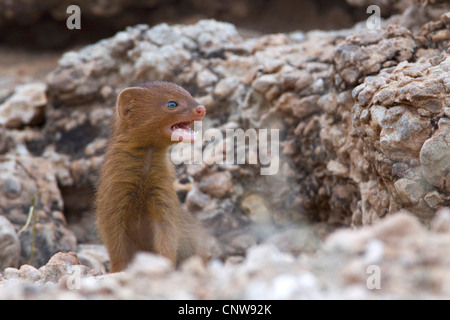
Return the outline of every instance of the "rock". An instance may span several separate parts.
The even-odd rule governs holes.
[[[277,102],[276,108],[281,112],[293,115],[301,120],[308,116],[309,116],[317,111],[317,104],[318,97],[313,96],[305,98],[300,98],[292,92],[288,92],[281,95]]]
[[[6,155],[0,160],[0,179],[7,183],[0,185],[0,195],[2,206],[0,211],[13,225],[16,232],[24,227],[31,206],[34,200],[35,206],[35,214],[37,215],[35,251],[33,265],[38,266],[44,265],[53,254],[62,250],[71,250],[75,249],[77,242],[73,233],[67,229],[63,212],[63,200],[50,162],[42,158],[27,156],[20,156]],[[19,236],[21,249],[20,260],[16,261],[17,257],[12,259],[17,262],[29,261],[31,254],[33,219],[28,227]],[[18,245],[14,245],[15,251]]]
[[[65,253],[59,252],[52,256],[50,260],[48,261],[47,265],[59,265],[63,266],[68,265],[76,265],[80,264],[77,256],[76,253],[72,252]]]
[[[196,211],[200,209],[205,209],[209,207],[207,206],[211,206],[212,200],[208,195],[202,192],[196,187],[189,191],[186,198],[187,208],[192,211]]]
[[[399,195],[405,202],[410,203],[418,203],[422,197],[424,197],[426,192],[421,185],[421,184],[409,179],[403,178],[394,182],[394,186]]]
[[[31,83],[17,86],[13,95],[12,95],[4,102],[0,106],[0,126],[4,126],[8,128],[19,128],[28,125],[33,125],[42,122],[44,113],[44,109],[47,103],[46,91],[47,87],[45,83]]]
[[[238,78],[236,77],[226,77],[228,78],[221,79],[217,84],[214,91],[215,95],[220,99],[224,99],[232,95],[232,94],[237,88],[240,82]]]
[[[431,223],[431,228],[435,231],[437,232],[449,234],[450,232],[450,209],[446,207],[444,207],[437,211],[436,215],[433,219]]]
[[[426,138],[430,134],[431,130],[428,125],[428,122],[424,119],[414,117],[406,108],[398,107],[393,107],[387,111],[384,118],[384,122],[380,123],[381,127],[382,127],[380,135],[380,146],[383,153],[397,161],[404,161],[405,158],[414,156],[417,157],[418,153]]]
[[[218,81],[218,77],[215,74],[208,70],[203,70],[197,74],[197,82],[200,88],[205,88],[213,85]]]
[[[162,256],[154,254],[141,252],[137,254],[128,268],[129,272],[137,276],[144,277],[149,277],[162,276],[172,271],[174,268],[170,260]]]
[[[73,274],[75,269],[74,266],[81,265],[75,252],[71,252],[65,253],[59,252],[53,255],[46,265],[40,268],[39,270],[42,274],[42,278],[44,282],[52,282],[57,283],[66,276]],[[85,274],[88,268],[84,266],[81,269],[83,270],[83,274]]]
[[[311,253],[315,251],[320,248],[321,242],[320,240],[313,230],[308,226],[302,227],[295,227],[284,230],[276,233],[267,238],[263,243],[273,244],[282,252],[289,253],[294,255],[298,255],[302,253]]]
[[[425,232],[424,227],[414,216],[407,212],[398,212],[390,217],[378,222],[372,229],[376,238],[382,241],[387,242],[393,242],[403,238],[414,235],[420,237]]]
[[[40,271],[32,266],[24,264],[20,267],[19,272],[19,278],[28,281],[32,283],[37,282],[42,279],[42,275]]]
[[[253,81],[252,86],[254,90],[263,94],[267,92],[271,87],[275,86],[279,86],[280,84],[277,78],[277,76],[270,74],[266,74],[268,75],[263,75],[255,80]]]
[[[18,237],[13,225],[4,216],[0,216],[0,269],[4,269],[8,267],[18,267],[21,259],[21,244]]]
[[[450,190],[450,160],[448,155],[450,152],[450,125],[440,119],[440,129],[430,138],[424,142],[420,152],[420,160],[424,176],[430,183],[442,190],[449,192]]]
[[[388,206],[392,208],[407,207],[425,219],[429,219],[433,214],[429,207],[435,210],[448,203],[445,197],[447,179],[446,146],[445,138],[448,130],[447,119],[443,118],[445,102],[444,96],[447,89],[442,85],[448,71],[449,56],[444,55],[434,63],[430,63],[430,59],[422,58],[414,63],[402,62],[390,72],[382,73],[377,77],[367,78],[364,84],[354,89],[353,93],[358,103],[354,106],[354,124],[366,147],[369,143],[374,151],[366,151],[369,161],[377,164],[377,174],[382,176],[389,190],[396,190],[390,194],[385,206],[378,206],[377,212]],[[399,167],[401,163],[407,164],[398,175],[392,175],[392,165]],[[430,120],[433,116],[437,118],[435,127],[429,126]],[[420,78],[425,74],[434,74],[429,78]],[[436,190],[431,190],[431,186],[435,186]],[[370,110],[369,114],[364,112]]]
[[[419,295],[429,298],[445,298],[449,296],[447,271],[449,260],[450,237],[448,233],[425,228],[413,214],[399,213],[386,218],[371,226],[364,226],[357,230],[341,230],[334,233],[322,244],[309,254],[301,253],[296,257],[288,252],[282,252],[273,244],[253,245],[247,252],[246,256],[230,259],[226,265],[216,259],[205,264],[197,257],[189,260],[176,270],[168,259],[154,254],[139,253],[129,267],[123,272],[105,275],[91,275],[85,272],[66,274],[60,270],[75,267],[78,260],[73,252],[55,255],[40,271],[24,264],[20,269],[7,268],[0,280],[0,296],[1,300],[10,299],[38,298],[53,299],[61,298],[83,299],[181,298],[212,299],[244,298],[249,299],[263,298],[270,299],[319,298],[323,299],[360,297],[367,299],[395,297],[405,298]],[[374,290],[368,285],[377,284],[371,280],[377,275],[373,270],[381,272],[381,290]],[[43,277],[51,270],[58,265],[62,267],[54,277]],[[51,281],[59,281],[57,286]],[[428,268],[423,270],[424,263]]]
[[[231,190],[233,186],[232,181],[232,177],[229,171],[225,171],[223,172],[217,172],[203,177],[199,184],[200,189],[204,192],[218,198],[222,198]]]
[[[5,183],[5,192],[7,197],[11,199],[17,198],[20,195],[22,188],[20,180],[14,177],[10,177]]]
[[[427,205],[434,209],[436,209],[440,208],[445,204],[446,198],[441,194],[438,191],[434,190],[435,191],[428,192],[423,198]]]
[[[350,231],[352,230],[345,230],[339,231],[333,234],[328,237],[325,244],[325,248],[329,251],[337,251],[355,253],[359,254],[363,253],[371,235],[364,233],[357,233]]]
[[[185,272],[191,274],[195,276],[202,276],[207,274],[207,269],[205,264],[203,260],[198,256],[195,256],[188,259],[182,263],[181,267],[184,273]]]
[[[241,206],[245,211],[249,212],[250,217],[252,221],[258,224],[266,224],[271,222],[271,213],[265,204],[264,199],[259,196],[255,194],[247,196],[241,201]]]
[[[387,29],[375,30],[361,30],[346,39],[345,43],[340,45],[336,52],[335,61],[338,73],[348,84],[355,85],[358,79],[366,75],[371,72],[379,72],[385,62],[392,59],[399,61],[409,60],[412,56],[416,45],[407,29],[396,25],[390,25]]]
[[[285,253],[280,252],[277,247],[271,244],[266,244],[264,245],[256,246],[248,250],[246,259],[242,267],[248,273],[263,269],[269,266],[276,261],[277,265],[289,264],[295,262],[294,258],[290,255]]]
[[[79,244],[77,251],[77,256],[79,260],[79,264],[85,265],[90,269],[94,269],[99,271],[104,275],[108,269],[109,271],[109,257],[108,253],[106,249],[103,245],[85,244]]]
[[[241,254],[245,253],[248,249],[256,245],[257,241],[254,235],[250,234],[242,234],[235,236],[231,239],[230,244],[232,248],[232,252],[240,253]]]
[[[327,250],[339,250],[345,252],[351,252],[356,254],[364,252],[366,249],[370,238],[375,238],[382,241],[384,243],[392,243],[409,235],[414,235],[421,236],[424,232],[423,228],[416,218],[406,213],[398,213],[378,222],[370,229],[370,232],[353,232],[350,230],[345,230],[339,231],[327,238],[326,245]]]
[[[6,153],[7,152],[9,147],[8,144],[8,140],[6,132],[6,129],[2,127],[0,127],[0,154]]]
[[[186,67],[197,49],[204,54],[209,54],[218,50],[225,44],[237,42],[240,38],[234,26],[230,24],[217,22],[213,20],[203,20],[194,25],[184,27],[161,24],[151,28],[143,25],[139,25],[124,32],[119,33],[113,38],[85,48],[79,52],[66,53],[61,60],[57,69],[47,77],[47,82],[54,98],[65,103],[72,104],[85,103],[97,99],[102,87],[107,87],[115,89],[126,83],[145,81],[149,79],[168,79],[175,69]],[[202,87],[215,83],[218,79],[209,72],[207,77],[211,78],[205,82]],[[204,81],[206,73],[200,76],[199,80]],[[111,77],[102,77],[106,73],[110,73]]]
[[[333,175],[340,176],[346,176],[348,173],[348,169],[346,166],[339,162],[334,160],[332,160],[328,162],[327,166],[327,170],[331,172]]]
[[[20,274],[19,270],[17,268],[9,267],[4,269],[4,278],[7,279],[18,279]]]

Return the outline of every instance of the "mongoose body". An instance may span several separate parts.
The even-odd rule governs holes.
[[[175,171],[167,151],[170,145],[177,142],[171,139],[193,142],[194,134],[189,128],[194,121],[201,121],[207,111],[186,90],[172,83],[164,82],[151,82],[122,90],[118,97],[113,122],[113,129],[104,159],[96,198],[97,226],[111,259],[111,273],[124,270],[137,251],[148,251],[163,255],[171,260],[174,265],[195,254],[205,257],[204,241],[200,225],[191,214],[182,210],[174,187]]]

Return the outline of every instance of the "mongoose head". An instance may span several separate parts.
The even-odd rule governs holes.
[[[195,121],[201,121],[204,117],[206,113],[206,109],[195,100],[188,91],[173,83],[156,81],[142,84],[122,90],[118,96],[116,109],[117,115],[116,120],[115,129],[126,135],[130,139],[134,140],[129,143],[135,143],[137,147],[156,146],[165,146],[182,141],[185,142],[193,142],[196,134],[192,131],[191,127]]]

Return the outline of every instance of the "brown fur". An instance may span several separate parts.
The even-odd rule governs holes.
[[[181,210],[178,198],[173,186],[175,179],[175,172],[167,151],[172,142],[166,129],[176,123],[203,119],[204,114],[195,113],[199,105],[189,93],[175,84],[164,82],[151,82],[139,86],[125,89],[119,94],[113,121],[113,130],[105,156],[96,201],[97,225],[104,243],[109,253],[111,261],[111,272],[116,272],[124,269],[137,251],[146,251],[158,253],[170,259],[174,265],[195,254],[205,257],[204,241],[199,224],[192,215]],[[166,107],[167,101],[176,101],[179,105],[174,110]]]

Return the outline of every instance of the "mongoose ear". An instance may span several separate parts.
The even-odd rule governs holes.
[[[136,87],[130,87],[121,91],[118,96],[117,101],[117,108],[118,114],[121,118],[125,118],[136,104],[143,99],[143,95],[146,90],[144,88]]]

